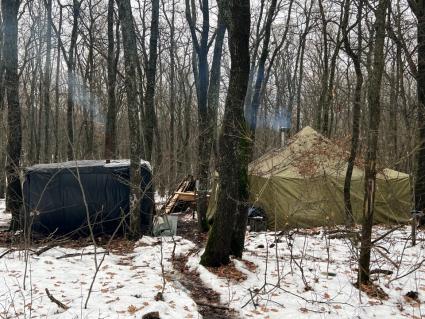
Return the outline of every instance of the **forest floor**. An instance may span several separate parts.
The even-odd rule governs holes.
[[[26,248],[13,243],[13,235],[3,232],[0,236],[0,318],[141,318],[149,312],[158,312],[161,318],[389,318],[420,318],[425,316],[425,230],[419,232],[417,245],[413,248],[409,239],[410,227],[402,227],[392,232],[377,242],[372,254],[372,267],[375,286],[365,287],[361,293],[355,286],[357,267],[357,238],[341,230],[320,228],[286,232],[278,234],[272,232],[248,233],[246,240],[246,249],[242,260],[233,259],[231,265],[215,269],[207,269],[198,264],[206,237],[196,232],[196,225],[189,215],[179,221],[178,237],[170,238],[155,238],[146,236],[135,243],[116,238],[108,247],[106,238],[98,238],[100,245],[96,248],[87,240],[63,242],[53,246],[51,242],[35,243]],[[373,238],[377,239],[388,232],[391,228],[375,226]],[[8,217],[0,213],[0,228],[8,223]],[[98,269],[87,305],[85,305],[96,270]],[[62,307],[48,298],[46,288],[53,297]],[[0,201],[0,212],[4,207],[4,203]]]

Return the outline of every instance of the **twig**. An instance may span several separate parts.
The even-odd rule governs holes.
[[[50,300],[54,303],[59,307],[65,310],[69,309],[69,306],[68,306],[64,304],[53,296],[49,291],[48,288],[45,288],[46,293]]]
[[[405,226],[406,225],[400,225],[388,231],[371,242],[372,246],[373,245],[377,242],[381,240],[393,232]]]
[[[375,246],[376,247],[374,247],[377,252],[388,261],[397,269],[399,269],[400,266],[385,254],[382,250]]]

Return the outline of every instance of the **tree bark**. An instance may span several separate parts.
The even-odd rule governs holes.
[[[323,0],[318,1],[319,6],[322,26],[322,31],[323,43],[322,41],[323,49],[323,67],[321,81],[321,91],[319,99],[317,108],[315,125],[318,130],[322,129],[322,117],[323,113],[326,103],[326,99],[328,90],[329,72],[329,59],[328,54],[329,56],[328,39],[328,31],[327,27],[328,21],[325,15],[325,11],[323,5]]]
[[[54,161],[57,162],[59,161],[59,147],[60,149],[59,140],[59,120],[60,122],[59,98],[60,94],[59,89],[60,64],[61,50],[59,43],[58,44],[57,48],[56,65],[55,88],[55,122],[54,120],[55,125],[54,130],[55,134],[55,142]],[[57,36],[59,42],[60,36],[62,29],[62,8],[59,8],[59,24]]]
[[[121,24],[124,55],[125,71],[125,86],[127,101],[127,108],[130,139],[130,187],[131,191],[130,222],[130,237],[137,238],[141,236],[140,204],[141,194],[140,186],[141,180],[140,170],[141,152],[141,148],[139,120],[137,101],[137,80],[136,76],[137,58],[136,36],[131,7],[130,0],[118,0],[119,16]]]
[[[44,97],[43,99],[44,105],[44,152],[43,161],[47,163],[51,161],[50,152],[50,114],[51,110],[50,99],[51,71],[50,72],[51,64],[52,36],[52,0],[47,0],[47,15],[46,48],[46,58],[44,74]]]
[[[270,39],[271,33],[271,28],[274,18],[276,8],[277,0],[271,0],[270,7],[267,14],[267,19],[265,25],[264,38],[260,58],[258,63],[258,67],[257,76],[254,88],[254,92],[248,113],[249,117],[250,138],[254,141],[255,139],[255,132],[257,124],[257,119],[258,111],[260,106],[261,98],[260,94],[262,88],[265,75],[265,64],[268,56]],[[251,153],[254,151],[250,149]]]
[[[145,159],[149,161],[152,159],[154,132],[154,130],[157,124],[157,119],[155,109],[155,95],[156,75],[158,52],[159,24],[159,0],[153,0],[152,3],[151,30],[149,46],[149,57],[146,75],[145,111],[145,121],[146,121],[144,129],[145,133]]]
[[[202,18],[202,23],[201,36],[199,40],[196,33],[195,8],[195,1],[186,0],[186,16],[191,34],[195,54],[196,52],[197,63],[194,69],[195,84],[197,89],[198,115],[198,165],[197,169],[199,184],[197,192],[197,203],[198,225],[200,231],[204,232],[208,230],[208,226],[207,222],[206,213],[208,206],[207,196],[208,192],[208,188],[209,166],[213,140],[214,128],[215,123],[212,123],[212,119],[210,115],[208,104],[209,78],[208,59],[209,43],[208,45],[209,27],[209,0],[201,0]]]
[[[106,160],[116,158],[116,111],[116,98],[115,94],[116,86],[116,70],[117,66],[115,58],[114,29],[114,0],[108,0],[107,27],[108,45],[107,68],[108,75],[107,79],[108,87],[107,85],[108,95],[108,105],[106,121],[105,136],[105,146],[104,155]]]
[[[351,180],[358,148],[360,129],[360,119],[363,78],[361,67],[361,60],[360,60],[362,47],[361,26],[363,0],[359,0],[357,11],[358,37],[357,52],[354,52],[350,44],[348,34],[349,9],[350,1],[346,0],[345,3],[343,26],[342,25],[343,33],[343,38],[345,49],[347,53],[353,61],[356,77],[356,82],[354,96],[352,116],[352,131],[350,155],[347,163],[347,167],[344,185],[344,201],[346,217],[346,223],[349,227],[354,224],[354,219],[351,202]]]
[[[240,247],[240,243],[232,243],[236,222],[243,222],[235,228],[245,230],[246,225],[247,211],[248,180],[247,165],[248,152],[247,128],[244,116],[244,103],[249,76],[249,46],[250,24],[250,5],[249,0],[238,0],[224,1],[218,1],[220,11],[225,20],[229,36],[229,46],[231,58],[231,64],[230,77],[223,121],[223,127],[219,142],[219,153],[218,170],[220,174],[217,208],[213,225],[211,229],[205,251],[201,258],[201,264],[205,266],[218,266],[228,263],[230,254],[234,251],[234,246]]]
[[[418,128],[419,126],[418,141],[419,147],[416,156],[416,164],[417,162],[415,185],[414,193],[415,197],[415,208],[418,210],[425,210],[425,5],[424,1],[414,0],[408,0],[409,4],[417,19],[417,41],[418,45],[417,50],[417,71],[416,75],[417,87],[418,117]]]
[[[377,8],[375,12],[375,33],[373,59],[373,63],[370,76],[370,83],[368,89],[369,121],[369,125],[367,135],[367,150],[365,166],[365,189],[363,219],[360,253],[358,279],[358,284],[369,283],[370,279],[370,269],[371,237],[373,222],[374,209],[376,185],[376,165],[380,119],[381,112],[380,101],[380,94],[382,79],[385,63],[384,55],[385,31],[386,16],[389,0],[380,0]]]
[[[18,18],[17,18],[20,0],[2,0],[1,6],[3,17],[3,33],[4,43],[8,43],[3,48],[3,53],[5,62],[5,88],[8,114],[7,117],[7,149],[6,172],[7,179],[6,200],[6,211],[12,214],[12,219],[10,227],[11,230],[21,229],[24,225],[23,217],[21,213],[22,201],[22,192],[20,178],[20,168],[22,135],[21,130],[21,113],[19,101],[18,53]]]
[[[301,94],[302,86],[304,75],[304,59],[305,55],[306,39],[308,34],[310,30],[310,26],[311,14],[314,2],[314,0],[311,0],[308,12],[306,16],[305,30],[304,31],[300,38],[301,51],[300,54],[300,61],[299,76],[297,88],[297,94],[296,117],[296,133],[301,129]]]
[[[73,122],[74,110],[75,88],[75,52],[78,35],[78,21],[80,14],[81,1],[73,0],[72,13],[73,21],[71,35],[71,39],[69,48],[68,52],[67,69],[68,90],[67,103],[67,133],[68,145],[67,154],[68,160],[74,160],[74,133]]]
[[[212,119],[211,124],[213,128],[211,145],[212,149],[211,151],[215,158],[218,152],[217,137],[217,128],[218,114],[219,100],[220,90],[221,70],[222,54],[225,32],[226,34],[226,27],[223,19],[219,13],[217,25],[217,31],[214,47],[213,57],[212,61],[210,77],[210,83],[208,93],[208,111],[209,115],[208,117]]]

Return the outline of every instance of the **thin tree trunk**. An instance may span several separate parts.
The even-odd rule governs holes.
[[[211,138],[212,138],[211,144],[212,150],[211,149],[212,154],[216,155],[218,150],[217,139],[217,127],[219,100],[220,90],[221,68],[222,55],[224,39],[226,28],[224,21],[220,14],[219,14],[218,18],[216,36],[212,61],[210,79],[210,83],[208,93],[208,110],[209,116],[213,130]]]
[[[154,130],[157,124],[157,120],[155,108],[155,96],[156,74],[158,54],[159,23],[159,0],[152,0],[152,7],[151,30],[149,46],[149,57],[146,75],[145,113],[145,121],[146,121],[144,130],[145,142],[145,159],[149,161],[152,159],[153,148]]]
[[[322,129],[322,116],[324,109],[326,106],[326,101],[328,89],[329,72],[328,41],[328,32],[327,27],[328,21],[325,15],[325,11],[323,5],[323,0],[318,0],[319,5],[322,27],[322,31],[323,43],[322,41],[323,49],[323,67],[321,81],[321,91],[318,103],[316,115],[315,125],[318,130]]]
[[[68,160],[74,160],[74,132],[73,123],[74,111],[75,87],[75,52],[78,34],[78,21],[80,14],[81,1],[73,0],[72,12],[73,20],[70,45],[68,52],[67,68],[68,68],[67,74],[68,86],[67,109],[67,142],[68,146],[67,153]]]
[[[108,86],[108,104],[105,133],[105,146],[104,155],[106,160],[116,158],[116,98],[115,94],[116,86],[116,71],[117,65],[115,61],[114,27],[114,0],[108,0],[108,19],[107,25],[108,45],[107,68],[108,78],[107,76]]]
[[[335,93],[334,90],[336,72],[337,60],[342,42],[341,37],[340,39],[342,21],[344,12],[344,5],[342,1],[340,8],[341,12],[340,21],[338,29],[335,47],[333,54],[332,54],[330,67],[329,82],[327,86],[327,91],[326,98],[323,111],[323,123],[322,132],[326,135],[324,136],[330,137],[332,128],[333,118],[332,102]]]
[[[361,68],[361,59],[360,61],[362,46],[361,29],[361,25],[363,0],[359,0],[357,18],[359,36],[358,37],[357,52],[355,53],[351,48],[348,36],[349,7],[350,1],[346,0],[343,24],[343,34],[345,50],[353,61],[356,75],[356,83],[354,95],[352,118],[352,131],[350,155],[348,161],[346,174],[344,184],[344,200],[346,216],[346,222],[349,226],[354,224],[354,219],[351,202],[351,180],[358,148],[360,129],[360,116],[362,101],[362,94],[363,76]]]
[[[44,106],[44,144],[44,152],[43,161],[48,162],[51,160],[50,155],[50,114],[51,110],[50,101],[50,91],[51,73],[50,69],[51,65],[52,36],[52,0],[47,0],[47,20],[46,43],[47,41],[46,50],[46,58],[44,74],[44,100],[43,98]]]
[[[36,81],[37,77],[36,76],[39,65],[37,59],[36,65],[32,67],[34,68],[32,78],[30,84],[30,92],[29,96],[27,100],[27,107],[29,111],[29,160],[31,164],[36,163],[36,114],[35,99]]]
[[[384,56],[385,28],[387,8],[389,4],[389,0],[380,0],[375,13],[376,18],[375,25],[375,41],[373,57],[373,64],[370,76],[370,83],[368,89],[369,123],[367,138],[367,150],[365,166],[365,190],[363,220],[359,264],[358,281],[359,285],[370,281],[370,269],[371,237],[373,222],[376,185],[376,161],[378,146],[378,140],[381,110],[380,103],[380,94],[382,78],[385,64]]]
[[[55,135],[55,142],[54,161],[58,163],[59,157],[59,120],[60,122],[59,98],[60,94],[59,89],[60,64],[61,50],[59,43],[57,45],[56,67],[55,90],[55,125],[54,129]],[[62,8],[59,8],[59,25],[57,37],[58,41],[61,33],[62,27]]]
[[[296,133],[301,129],[301,96],[302,86],[304,75],[304,62],[306,42],[306,38],[310,29],[310,19],[313,6],[315,0],[311,0],[310,5],[308,12],[306,16],[306,22],[305,29],[302,35],[300,40],[301,44],[300,60],[299,75],[297,90],[297,96],[296,117]]]
[[[255,139],[255,132],[257,124],[257,116],[260,105],[261,99],[260,93],[262,88],[265,75],[265,64],[268,56],[269,46],[271,31],[271,26],[273,22],[275,13],[277,0],[271,0],[270,7],[267,14],[267,18],[265,26],[264,37],[262,49],[260,57],[258,64],[257,76],[254,88],[254,92],[248,113],[249,117],[250,138],[254,141]],[[250,150],[252,156],[253,149]]]
[[[198,168],[197,170],[199,185],[197,192],[197,203],[198,225],[199,229],[204,232],[208,230],[208,226],[206,217],[206,213],[208,206],[207,198],[208,190],[209,167],[211,151],[211,146],[213,130],[209,116],[208,109],[208,94],[209,80],[208,55],[209,17],[209,0],[202,0],[202,25],[201,36],[199,42],[196,33],[196,23],[191,12],[197,9],[193,6],[194,0],[191,5],[189,0],[186,0],[186,20],[188,21],[194,48],[197,58],[197,69],[194,69],[195,77],[195,82],[197,86],[198,118]]]

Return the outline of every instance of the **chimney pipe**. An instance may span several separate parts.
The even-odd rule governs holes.
[[[281,137],[280,141],[281,145],[279,146],[284,147],[286,144],[287,135],[289,134],[290,129],[286,127],[281,127],[280,130],[280,137]]]

